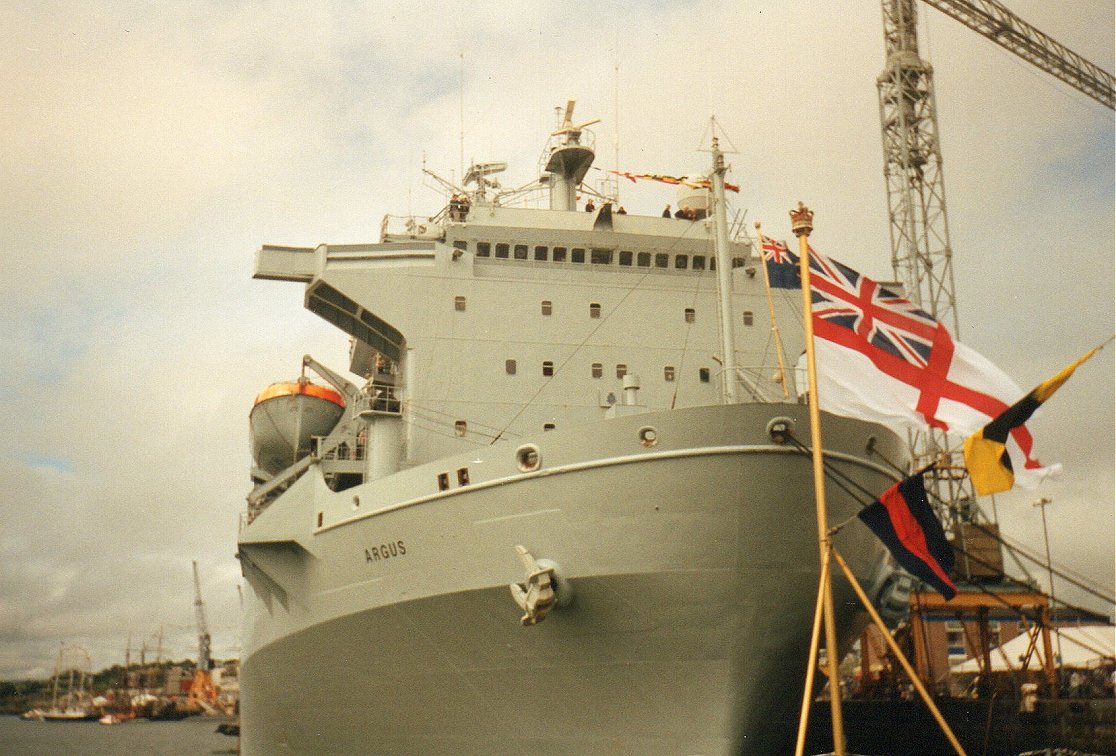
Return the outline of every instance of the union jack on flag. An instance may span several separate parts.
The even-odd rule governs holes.
[[[822,410],[918,429],[928,426],[953,433],[969,434],[999,415],[1022,393],[1009,376],[977,352],[954,340],[945,327],[917,305],[849,267],[809,249],[812,315],[818,358],[819,394]],[[763,238],[761,244],[772,288],[801,289],[797,266],[798,257],[782,243]],[[1024,425],[1013,428],[1007,449],[1026,478],[1016,480],[1029,488],[1058,467],[1044,468],[1038,461],[1029,429]]]
[[[770,286],[774,288],[795,289],[801,289],[798,268],[798,256],[791,252],[785,242],[774,240],[764,236],[761,240],[761,248]]]
[[[950,339],[948,334],[935,319],[908,300],[899,296],[871,279],[840,263],[813,253],[810,260],[813,316],[816,330],[820,322],[852,331],[864,347],[878,348],[919,368],[928,368],[935,343]],[[825,328],[829,335],[822,338],[840,335]]]

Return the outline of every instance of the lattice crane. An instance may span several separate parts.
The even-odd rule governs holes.
[[[915,0],[882,0],[886,63],[877,81],[879,99],[893,271],[896,279],[904,283],[908,297],[958,334],[959,328],[934,91],[932,66],[920,57],[918,49]],[[1023,21],[996,0],[922,0],[1112,109],[1114,104],[1113,76]],[[911,440],[916,455],[927,461],[938,458],[950,446],[939,433]],[[961,498],[962,475],[946,475],[939,481],[939,497],[954,504]]]
[[[195,618],[198,635],[198,660],[194,679],[191,685],[190,698],[196,700],[200,703],[212,701],[217,698],[217,694],[210,671],[213,666],[211,656],[211,637],[209,632],[204,603],[201,594],[197,561],[193,561],[193,575],[195,591]]]

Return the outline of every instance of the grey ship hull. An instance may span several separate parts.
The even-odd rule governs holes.
[[[242,745],[243,753],[779,753],[794,734],[774,721],[794,712],[800,698],[817,584],[816,530],[809,458],[772,442],[765,428],[774,416],[795,417],[800,438],[809,437],[805,406],[768,404],[715,406],[641,414],[543,434],[540,470],[522,474],[515,465],[513,445],[500,445],[419,467],[338,493],[328,490],[314,467],[240,533],[240,554],[250,585],[243,664]],[[879,426],[825,415],[826,455],[868,491],[882,491],[895,479],[884,458],[903,464],[906,454],[898,437]],[[514,545],[555,562],[574,590],[574,600],[534,627],[522,627],[507,584],[524,580]],[[840,532],[836,543],[870,591],[885,574],[883,547],[857,522]],[[837,579],[834,594],[844,643],[851,642],[862,621],[848,585]],[[831,522],[845,521],[860,507],[844,493],[827,485]],[[438,472],[469,468],[469,484],[430,494]],[[654,426],[658,441],[652,448],[640,444],[639,429]]]

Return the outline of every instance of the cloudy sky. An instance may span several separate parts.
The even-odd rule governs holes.
[[[83,644],[98,668],[122,661],[129,633],[135,650],[165,628],[165,656],[195,656],[191,560],[199,562],[217,658],[238,653],[236,529],[249,485],[247,417],[253,397],[268,383],[295,375],[303,352],[343,369],[348,339],[301,308],[300,286],[250,280],[258,245],[375,241],[384,213],[434,213],[443,202],[420,166],[457,176],[463,159],[508,160],[507,186],[531,180],[556,107],[576,95],[578,117],[598,117],[599,166],[643,172],[685,173],[703,170],[702,136],[713,113],[734,145],[732,180],[744,186],[736,205],[776,235],[789,236],[785,212],[801,198],[816,210],[814,246],[878,278],[891,278],[876,82],[884,61],[879,3],[861,0],[713,2],[429,3],[109,2],[0,3],[0,245],[3,412],[0,426],[0,679],[48,674],[60,641]],[[962,338],[1030,388],[1114,331],[1113,113],[922,5],[922,53],[934,64]],[[1110,346],[1057,394],[1034,424],[1043,458],[1065,464],[1063,480],[998,497],[996,509],[1006,534],[1041,551],[1042,529],[1034,498],[1049,495],[1050,544],[1055,560],[1111,588],[1113,581],[1113,352]],[[1005,0],[1019,15],[1110,72],[1113,68],[1113,3]],[[622,200],[630,212],[655,213],[675,196],[669,186],[624,184]],[[1108,612],[1112,607],[1066,592],[1066,596]]]

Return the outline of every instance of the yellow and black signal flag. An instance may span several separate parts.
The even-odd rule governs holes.
[[[1072,375],[1077,368],[1102,348],[1103,343],[1069,365],[1054,376],[1040,384],[1024,397],[965,440],[963,449],[965,464],[977,495],[982,496],[1010,490],[1014,485],[1015,477],[1006,445],[1008,437],[1013,429],[1024,424],[1045,400],[1054,394]]]

